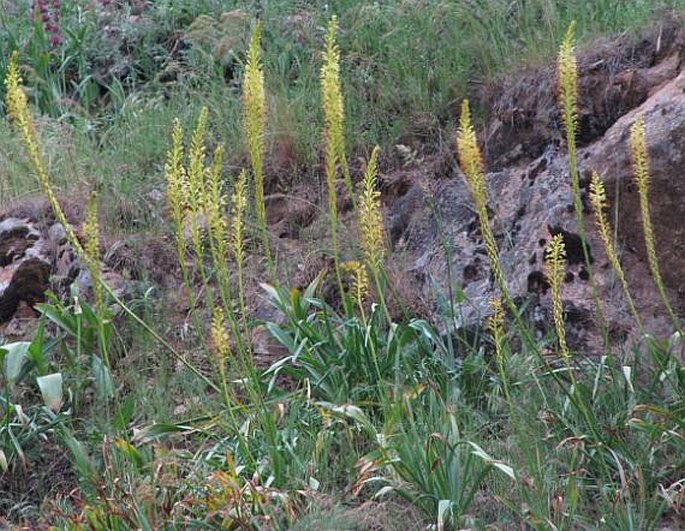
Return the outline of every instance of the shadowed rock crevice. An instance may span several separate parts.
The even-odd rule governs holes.
[[[49,287],[50,268],[49,264],[38,258],[32,258],[22,262],[20,266],[16,269],[8,287],[4,290],[0,296],[0,322],[5,322],[12,318],[22,300],[30,306],[45,300],[45,293]]]

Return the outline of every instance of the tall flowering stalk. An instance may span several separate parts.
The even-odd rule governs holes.
[[[384,296],[386,284],[383,272],[383,265],[385,257],[385,232],[380,200],[381,193],[378,189],[378,156],[380,149],[377,145],[373,150],[365,172],[356,206],[357,219],[359,228],[359,240],[363,258],[375,284],[379,301],[389,323],[391,319]]]
[[[98,380],[104,383],[98,386],[98,392],[102,398],[112,398],[114,394],[114,385],[112,380],[108,346],[108,336],[106,328],[108,318],[105,303],[105,295],[100,276],[100,231],[98,219],[97,198],[97,193],[93,191],[87,206],[83,232],[85,239],[84,251],[87,258],[86,263],[91,279],[92,288],[94,296],[97,316],[98,342],[104,363],[105,370]]]
[[[36,132],[30,117],[26,96],[21,87],[21,79],[18,66],[18,53],[14,52],[11,57],[6,79],[6,102],[9,116],[19,133],[31,165],[36,174],[41,187],[57,220],[64,228],[69,244],[82,261],[87,264],[90,260],[68,221],[53,191],[48,174],[40,154]],[[201,372],[124,303],[118,295],[100,278],[99,281],[106,294],[131,318],[152,336],[158,343],[166,348],[170,353],[210,387],[217,389],[214,383]]]
[[[608,258],[622,287],[623,292],[632,314],[642,334],[644,334],[644,329],[642,321],[637,311],[623,270],[615,247],[613,241],[611,227],[604,211],[607,207],[607,202],[605,189],[604,185],[601,181],[597,172],[593,172],[590,187],[590,201],[594,211],[598,230]]]
[[[495,357],[505,399],[513,418],[514,412],[513,405],[511,401],[508,382],[509,380],[506,370],[507,366],[507,360],[505,350],[505,332],[504,328],[505,318],[505,313],[501,298],[491,300],[490,304],[493,310],[493,314],[488,320],[488,328],[494,344],[495,350]]]
[[[569,167],[577,230],[581,238],[581,243],[585,265],[590,277],[594,302],[598,320],[606,333],[606,328],[602,308],[592,272],[592,267],[586,235],[584,219],[584,208],[581,193],[577,157],[577,147],[576,140],[578,129],[578,116],[577,112],[578,100],[578,67],[575,53],[574,40],[575,22],[571,22],[560,48],[557,59],[558,79],[558,96],[566,135],[569,163]],[[608,336],[605,336],[605,342],[608,342]]]
[[[577,110],[578,94],[578,71],[574,48],[574,35],[575,23],[573,22],[568,29],[564,40],[561,45],[557,60],[558,76],[558,90],[559,102],[562,113],[562,119],[566,133],[566,138],[569,160],[569,166],[573,199],[575,208],[577,226],[579,231],[583,231],[584,227],[583,220],[583,209],[577,163],[577,152],[576,141],[578,122]]]
[[[666,292],[664,283],[660,271],[658,258],[656,252],[655,236],[651,222],[648,197],[650,176],[649,171],[649,161],[646,138],[644,117],[640,116],[631,128],[630,139],[630,149],[635,179],[638,190],[644,237],[650,269],[656,286],[666,309],[676,329],[682,330],[680,322],[672,308]]]
[[[243,86],[243,107],[245,135],[253,174],[255,190],[255,199],[258,225],[261,235],[265,256],[273,273],[273,266],[268,236],[268,231],[264,199],[264,179],[263,166],[264,138],[266,123],[266,108],[264,84],[264,76],[260,52],[261,23],[257,25],[252,35],[245,70],[245,74]]]
[[[353,296],[360,310],[363,322],[366,322],[366,317],[363,303],[369,292],[369,280],[366,268],[363,264],[357,261],[350,261],[342,263],[341,270],[344,275],[351,280],[350,285],[350,292]]]
[[[572,190],[577,216],[582,216],[582,208],[576,152],[576,142],[578,119],[577,112],[578,90],[578,73],[577,62],[574,51],[574,35],[575,23],[572,22],[561,45],[557,60],[558,76],[558,89],[559,101],[562,113],[562,119],[566,133],[567,148],[568,148]],[[579,223],[583,223],[581,217]]]
[[[173,123],[172,134],[172,146],[167,155],[165,170],[167,185],[167,200],[176,232],[175,236],[178,256],[185,282],[188,275],[185,256],[186,250],[186,239],[183,231],[185,216],[187,211],[188,181],[183,161],[184,157],[183,130],[179,120],[175,119]]]
[[[87,263],[92,282],[95,301],[98,314],[102,317],[104,314],[104,294],[99,279],[100,270],[98,266],[99,262],[99,254],[100,240],[97,203],[97,193],[93,191],[87,206],[84,226],[85,246],[84,251],[88,258]]]
[[[63,227],[69,243],[90,274],[99,317],[98,321],[100,346],[107,370],[110,370],[105,334],[104,291],[106,287],[100,278],[99,255],[99,226],[97,220],[97,211],[96,196],[91,197],[87,211],[85,226],[86,246],[82,246],[58,201],[51,184],[48,173],[40,153],[37,133],[31,120],[26,96],[21,87],[21,78],[19,74],[18,53],[14,52],[11,56],[6,79],[6,103],[10,118],[20,135],[31,165],[37,176],[42,189],[57,220]],[[108,384],[104,389],[105,397],[112,397],[113,387]],[[111,294],[111,289],[106,291]]]
[[[224,191],[222,169],[224,149],[220,144],[214,152],[214,157],[211,167],[205,169],[207,176],[202,200],[209,238],[211,256],[217,282],[218,289],[225,307],[232,307],[232,296],[230,291],[229,250],[229,224],[226,213],[227,205],[227,199]],[[228,319],[233,323],[233,314]],[[242,278],[240,283],[242,287]]]
[[[563,314],[563,305],[561,293],[561,288],[564,282],[566,263],[566,249],[562,234],[557,234],[552,239],[546,253],[547,269],[547,276],[550,283],[552,294],[552,306],[553,316],[561,357],[566,366],[571,384],[568,394],[569,398],[579,410],[584,417],[587,427],[592,433],[594,439],[597,444],[603,444],[603,439],[597,428],[597,422],[583,398],[577,395],[578,384],[571,360],[570,351],[567,342]]]
[[[329,212],[331,219],[332,241],[335,269],[341,297],[345,296],[340,272],[337,233],[338,216],[337,207],[337,194],[336,187],[337,165],[340,160],[340,155],[344,150],[344,112],[339,73],[340,52],[335,40],[337,29],[337,19],[333,16],[329,23],[321,73],[321,90],[324,115],[325,145],[326,143],[325,154],[326,159],[325,166]]]
[[[494,343],[495,347],[496,360],[502,374],[504,374],[504,366],[505,362],[503,345],[504,341],[504,310],[501,299],[493,299],[490,304],[493,310],[493,313],[488,322],[488,327]]]
[[[247,333],[246,314],[246,308],[244,284],[244,263],[245,257],[244,234],[244,219],[247,207],[247,173],[243,170],[237,179],[232,197],[232,218],[230,234],[230,247],[235,260],[237,272],[238,282],[239,302],[244,323],[243,324]]]
[[[208,246],[214,268],[213,270],[224,306],[232,307],[229,283],[226,219],[224,211],[225,203],[221,174],[223,158],[223,146],[217,146],[211,165],[207,163],[205,143],[209,110],[202,108],[186,154],[183,141],[184,133],[179,121],[174,121],[172,132],[172,146],[168,152],[165,170],[167,183],[167,198],[170,212],[174,223],[178,258],[181,268],[184,285],[190,298],[191,317],[198,333],[203,334],[204,327],[196,309],[197,298],[187,260],[187,254],[189,242],[195,258],[196,268],[203,286],[206,306],[213,312],[215,308],[215,301],[210,290],[211,278],[203,264]],[[235,320],[230,312],[229,319],[237,332]]]
[[[552,296],[552,304],[553,316],[562,359],[568,364],[570,360],[570,353],[567,345],[566,338],[563,315],[563,308],[561,292],[561,287],[564,281],[566,261],[566,250],[562,234],[558,234],[553,237],[546,254],[547,264],[547,275],[551,286]]]
[[[207,225],[209,232],[212,256],[212,260],[217,267],[217,273],[221,282],[229,277],[226,265],[228,255],[226,243],[227,235],[227,222],[225,214],[226,200],[223,189],[222,168],[224,149],[220,144],[215,151],[212,166],[207,171],[208,175],[203,199]]]
[[[336,161],[340,165],[346,190],[354,203],[353,187],[346,158],[344,131],[344,105],[340,77],[340,51],[336,41],[338,26],[337,17],[333,16],[329,22],[326,40],[326,48],[324,54],[324,65],[321,73],[324,104],[324,112],[327,129],[328,139]]]
[[[494,235],[490,226],[487,205],[488,201],[484,165],[478,145],[475,131],[472,122],[468,100],[464,100],[462,104],[460,122],[457,135],[457,147],[459,163],[465,178],[466,183],[475,206],[485,247],[495,280],[507,305],[513,308],[513,303],[509,294],[505,278],[499,260],[499,253]]]
[[[196,126],[191,138],[188,156],[189,160],[186,173],[187,177],[187,198],[188,212],[190,219],[190,229],[192,246],[200,264],[202,263],[204,256],[203,231],[206,227],[205,197],[206,189],[206,169],[205,165],[206,153],[205,145],[208,115],[208,108],[202,107]]]
[[[220,308],[216,308],[213,315],[212,324],[210,333],[212,344],[211,346],[220,375],[221,380],[220,384],[224,401],[227,409],[231,410],[232,401],[228,386],[228,380],[226,370],[226,366],[229,359],[233,357],[228,334],[226,328],[223,310]]]
[[[20,135],[31,165],[37,176],[42,190],[46,196],[56,218],[65,230],[69,243],[80,258],[88,261],[89,259],[59,204],[50,182],[48,173],[41,156],[35,129],[31,120],[26,96],[21,87],[21,78],[18,65],[19,55],[15,50],[11,56],[5,81],[6,89],[6,102],[9,116]]]
[[[377,145],[373,150],[367,166],[362,185],[362,189],[358,200],[357,214],[360,231],[360,243],[364,259],[373,275],[377,276],[384,261],[385,249],[385,236],[380,201],[380,193],[377,189],[378,183],[378,175],[377,160],[380,149]]]

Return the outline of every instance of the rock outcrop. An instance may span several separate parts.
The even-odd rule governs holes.
[[[537,110],[537,121],[547,121],[545,130],[558,132],[543,141],[530,133],[531,122],[525,119],[521,126],[526,132],[516,139],[516,121],[505,126],[497,120],[484,135],[490,142],[506,129],[510,137],[508,152],[490,147],[490,162],[496,170],[487,174],[492,220],[501,254],[501,262],[511,294],[528,308],[542,335],[551,326],[549,285],[545,275],[544,252],[553,234],[562,233],[568,250],[568,265],[563,293],[570,347],[582,353],[601,352],[601,335],[590,279],[591,274],[613,344],[621,344],[638,330],[626,307],[622,292],[602,247],[586,197],[590,174],[596,170],[606,183],[612,206],[611,221],[618,221],[618,243],[626,275],[649,333],[663,338],[674,331],[655,289],[647,264],[637,192],[633,179],[628,141],[631,127],[639,115],[645,118],[651,169],[650,205],[662,271],[671,301],[681,315],[685,307],[685,230],[681,221],[685,216],[685,143],[685,74],[681,52],[674,52],[647,68],[614,73],[614,83],[630,74],[642,80],[639,97],[626,94],[629,101],[614,105],[614,119],[584,136],[578,154],[588,247],[592,256],[591,272],[585,265],[573,207],[567,155],[552,108]],[[452,278],[452,293],[462,292],[466,300],[459,306],[457,327],[470,328],[490,313],[489,302],[497,293],[476,218],[461,172],[453,161],[451,172],[421,176],[420,170],[392,176],[406,183],[406,192],[389,207],[389,231],[397,256],[409,256],[407,274],[428,292],[438,285],[443,293],[448,293],[446,279]],[[548,86],[552,92],[543,99],[554,107],[554,86]],[[581,89],[595,73],[589,72],[581,82]],[[581,131],[591,123],[581,116]]]
[[[55,220],[46,201],[35,201],[17,205],[0,217],[0,333],[15,340],[21,338],[30,340],[37,316],[33,308],[38,303],[46,301],[46,292],[51,291],[62,300],[68,301],[72,284],[77,285],[81,293],[87,297],[91,289],[91,279],[88,270],[84,267],[69,243],[64,228]],[[101,275],[117,295],[124,297],[132,293],[133,283],[126,280],[119,274],[103,264],[101,268]],[[78,229],[80,225],[78,208],[70,209],[70,223]]]

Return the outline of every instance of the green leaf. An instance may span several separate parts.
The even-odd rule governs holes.
[[[295,351],[296,346],[290,336],[274,323],[269,322],[265,324],[269,333],[280,343],[287,349],[291,352]]]
[[[77,335],[77,329],[76,318],[68,313],[68,310],[61,306],[59,307],[46,303],[36,305],[36,309],[43,315],[63,330],[75,336]]]
[[[279,293],[277,289],[270,285],[265,283],[261,283],[260,286],[263,290],[267,293],[268,297],[274,301],[279,301],[280,303],[280,298]]]
[[[326,271],[322,269],[307,287],[305,290],[304,296],[305,300],[309,300],[309,299],[313,298],[326,273]]]
[[[375,499],[379,499],[386,495],[391,493],[395,491],[395,487],[388,485],[386,485],[380,489],[374,494],[373,498]]]
[[[63,396],[62,387],[63,381],[61,373],[55,373],[39,377],[36,380],[41,392],[45,405],[55,413],[59,412],[62,404]]]
[[[98,483],[98,473],[96,468],[83,444],[76,439],[71,432],[62,424],[59,430],[62,441],[71,453],[75,467],[82,479],[92,483]]]
[[[36,367],[38,374],[44,375],[48,369],[48,365],[46,357],[46,353],[48,352],[48,345],[45,344],[45,336],[44,325],[45,321],[41,319],[40,325],[32,342],[28,350],[28,356]]]
[[[92,371],[95,378],[95,385],[98,395],[102,398],[112,398],[115,394],[114,389],[114,385],[110,370],[102,361],[98,356],[93,356],[92,361]]]
[[[498,469],[504,473],[513,480],[515,480],[515,475],[514,471],[512,467],[504,463],[493,458],[488,454],[479,446],[472,442],[467,443],[473,448],[472,454],[482,459],[485,463]]]
[[[175,434],[193,431],[195,429],[191,426],[179,424],[162,423],[158,423],[146,427],[141,430],[134,433],[133,441],[148,442],[158,437],[165,435]]]
[[[118,430],[124,430],[133,417],[135,410],[135,402],[132,396],[127,396],[120,404],[116,411],[114,418],[114,427]]]
[[[348,418],[354,420],[361,426],[373,433],[375,432],[373,425],[362,409],[355,405],[351,404],[338,405],[327,402],[318,402],[317,405],[340,417]]]
[[[24,362],[28,359],[28,351],[31,344],[30,342],[18,342],[9,344],[3,346],[2,349],[6,354],[5,359],[5,376],[11,386],[18,381]]]
[[[447,519],[452,506],[452,501],[448,499],[442,499],[438,501],[437,530],[442,531],[445,529],[445,524],[448,520]]]
[[[414,320],[408,326],[413,329],[423,336],[442,351],[443,354],[448,354],[449,351],[444,342],[434,327],[424,320]]]

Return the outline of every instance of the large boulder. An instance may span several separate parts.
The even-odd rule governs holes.
[[[629,145],[630,128],[639,115],[645,118],[651,166],[650,204],[664,280],[673,303],[680,312],[685,308],[685,231],[681,221],[685,215],[684,146],[681,139],[685,136],[685,72],[673,70],[674,58],[667,58],[672,79],[653,87],[645,101],[622,116],[594,141],[579,149],[578,156],[585,216],[585,231],[592,264],[589,271],[583,258],[581,234],[576,225],[566,149],[553,139],[538,149],[542,153],[529,162],[524,160],[487,174],[492,222],[499,246],[501,263],[512,296],[528,308],[541,336],[550,328],[550,292],[544,264],[544,252],[553,234],[563,234],[568,253],[568,264],[563,294],[569,339],[573,349],[590,353],[602,351],[602,331],[598,324],[600,316],[607,322],[611,340],[620,342],[638,333],[595,227],[595,221],[587,202],[587,188],[592,171],[597,171],[605,181],[611,197],[612,207],[610,218],[618,221],[618,243],[624,268],[640,313],[650,333],[663,337],[673,331],[654,286],[647,264],[637,193],[633,181]],[[475,326],[490,312],[489,301],[498,295],[473,208],[460,171],[455,164],[450,174],[417,179],[390,209],[389,228],[397,256],[408,257],[407,274],[428,291],[438,285],[442,293],[448,293],[447,279],[452,278],[452,293],[464,292],[465,300],[457,311],[457,327],[467,328]],[[601,314],[597,313],[595,299],[600,300]],[[498,160],[508,160],[503,153]]]

